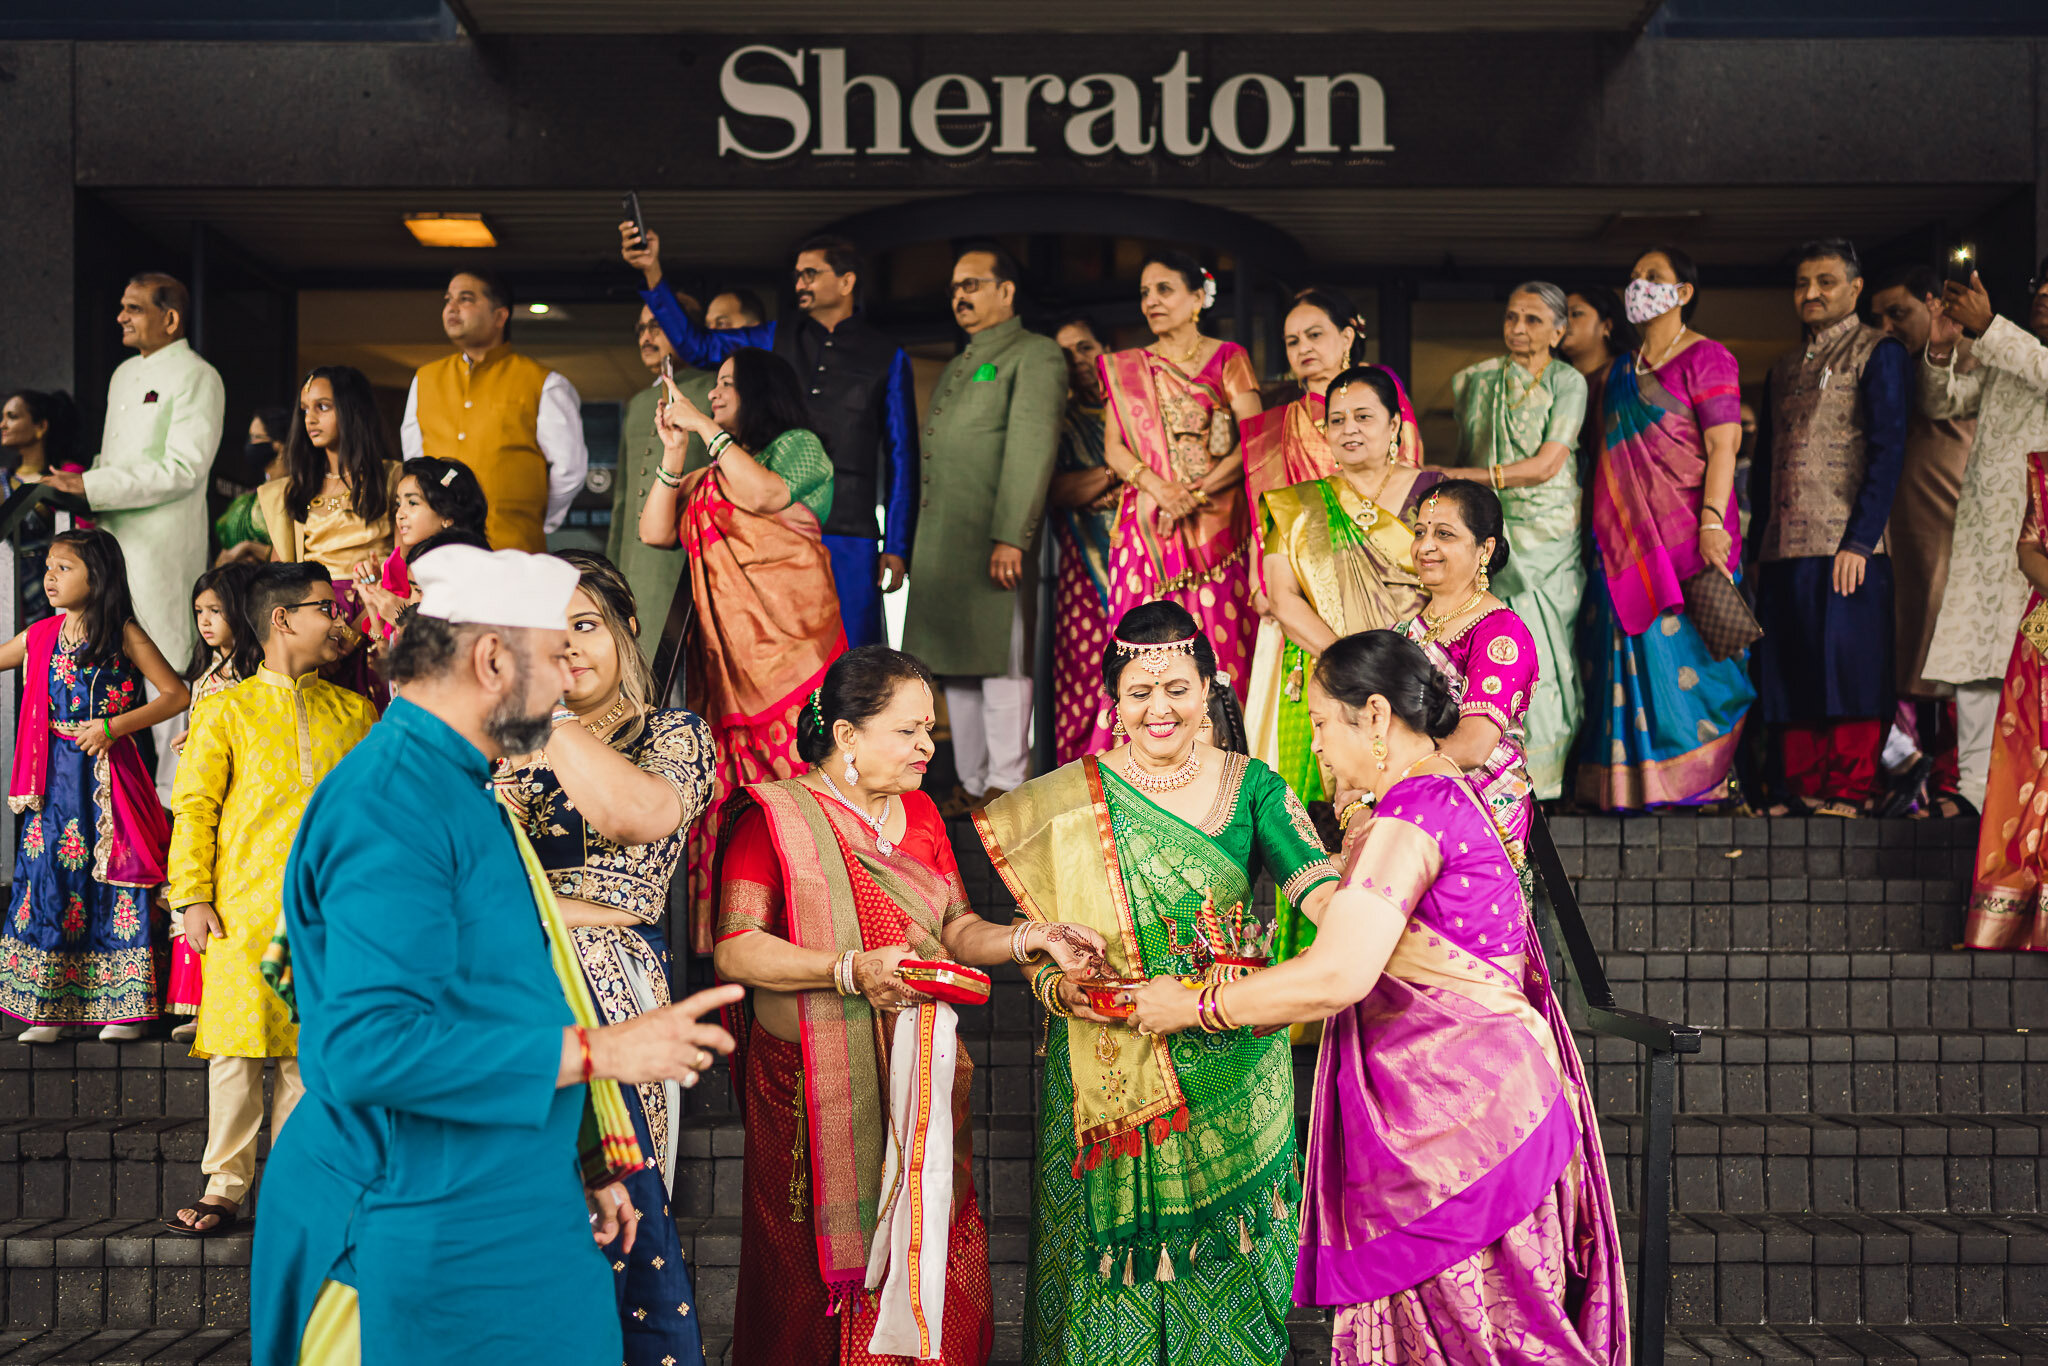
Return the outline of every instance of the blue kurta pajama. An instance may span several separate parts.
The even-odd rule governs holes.
[[[609,1267],[593,1240],[576,1161],[585,1088],[556,1086],[564,1027],[574,1023],[556,978],[511,828],[490,790],[485,757],[441,720],[402,698],[314,793],[287,867],[284,898],[301,1026],[300,1064],[307,1091],[268,1159],[252,1269],[254,1360],[283,1366],[296,1360],[300,1335],[326,1279],[353,1286],[359,1294],[362,1361],[385,1366],[471,1361],[499,1366],[616,1366],[623,1350]]]

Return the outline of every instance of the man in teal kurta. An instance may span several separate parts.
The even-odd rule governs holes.
[[[979,243],[960,254],[951,278],[954,314],[970,340],[940,375],[922,431],[922,486],[902,649],[922,659],[943,681],[960,787],[949,807],[960,811],[1015,788],[1027,778],[1032,686],[1032,608],[1036,597],[1036,544],[1048,485],[1054,469],[1066,397],[1066,365],[1054,340],[1025,330],[1015,312],[1017,268],[1005,251]]]
[[[650,310],[643,306],[636,332],[641,359],[655,377],[652,384],[634,395],[623,414],[613,488],[611,519],[605,554],[618,566],[633,591],[638,612],[638,640],[644,657],[652,664],[686,563],[685,554],[679,547],[659,548],[646,545],[638,535],[640,513],[663,453],[655,423],[663,362],[674,357],[674,348]],[[678,363],[674,372],[678,389],[701,411],[709,412],[709,393],[716,375]],[[701,438],[691,435],[686,460],[686,472],[709,462]],[[694,301],[682,300],[686,313],[694,308]]]
[[[252,1264],[253,1359],[282,1366],[298,1361],[311,1316],[325,1330],[353,1288],[362,1362],[393,1366],[472,1360],[498,1366],[614,1366],[623,1356],[611,1271],[593,1240],[593,1227],[624,1219],[608,1189],[585,1201],[577,1149],[588,1075],[691,1081],[730,1040],[693,1023],[709,994],[610,1028],[577,1029],[550,959],[513,832],[489,785],[493,760],[543,747],[566,675],[567,607],[578,578],[572,567],[546,556],[445,546],[414,565],[423,593],[419,618],[399,637],[389,668],[406,693],[313,794],[286,869],[284,894],[306,1094],[269,1158]]]

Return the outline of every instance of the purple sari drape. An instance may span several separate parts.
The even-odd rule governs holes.
[[[1681,584],[1707,567],[1697,546],[1706,462],[1703,433],[1691,406],[1672,396],[1654,372],[1638,376],[1633,355],[1616,359],[1603,387],[1605,444],[1593,488],[1593,526],[1602,566],[1618,621],[1627,635],[1641,635],[1662,611],[1684,608]],[[1722,515],[1732,543],[1726,568],[1732,572],[1740,562],[1740,526],[1732,489]]]
[[[1563,1269],[1556,1297],[1514,1307],[1522,1338],[1550,1338],[1541,1360],[1626,1362],[1625,1295],[1619,1239],[1590,1090],[1563,1014],[1553,994],[1518,878],[1479,800],[1464,780],[1425,775],[1396,785],[1353,844],[1346,883],[1380,898],[1409,923],[1379,982],[1364,1000],[1328,1019],[1318,1060],[1301,1218],[1303,1243],[1294,1298],[1304,1305],[1377,1307],[1481,1256],[1553,1200],[1561,1222],[1559,1244],[1543,1252]]]

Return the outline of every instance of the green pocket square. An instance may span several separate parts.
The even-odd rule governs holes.
[[[978,367],[971,377],[971,382],[994,381],[997,377],[997,367],[992,363],[985,363]]]

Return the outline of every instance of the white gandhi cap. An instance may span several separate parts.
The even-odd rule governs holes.
[[[513,550],[488,551],[466,545],[448,545],[430,551],[410,567],[411,577],[421,586],[420,614],[457,624],[470,623],[515,628],[566,630],[569,602],[580,581],[577,569],[559,558]]]

